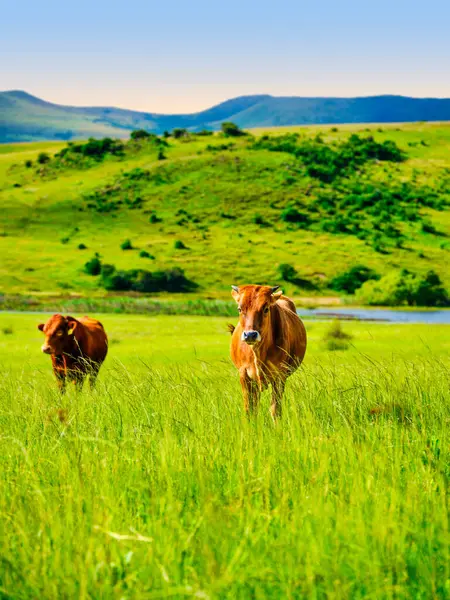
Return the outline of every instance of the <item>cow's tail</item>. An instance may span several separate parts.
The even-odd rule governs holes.
[[[227,328],[231,335],[233,334],[235,330],[235,326],[229,323],[228,325],[227,323]]]

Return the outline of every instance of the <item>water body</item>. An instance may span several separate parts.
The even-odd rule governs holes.
[[[319,308],[309,310],[301,309],[297,312],[301,317],[325,320],[334,319],[370,321],[400,324],[450,324],[450,310],[401,310],[369,308]]]
[[[300,317],[308,319],[327,320],[339,319],[353,321],[361,321],[400,324],[437,324],[450,325],[450,310],[401,310],[374,308],[318,308],[316,309],[300,309],[297,311]],[[12,310],[6,311],[0,310],[0,314],[29,315],[47,315],[51,314],[50,312],[36,311],[16,311]],[[133,314],[145,316],[145,313],[131,313]],[[121,313],[125,316],[128,313]]]

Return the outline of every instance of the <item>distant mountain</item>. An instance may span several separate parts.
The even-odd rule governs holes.
[[[243,128],[295,125],[358,123],[378,123],[450,120],[450,99],[422,99],[390,95],[355,98],[323,98],[277,97],[266,95],[245,96],[231,99],[206,110],[192,114],[165,115],[127,110],[110,107],[75,107],[52,104],[22,91],[0,92],[0,142],[51,140],[66,140],[93,137],[127,137],[132,130],[141,128],[158,133],[178,127],[184,127],[194,131],[204,128],[218,129],[222,121],[231,120]]]

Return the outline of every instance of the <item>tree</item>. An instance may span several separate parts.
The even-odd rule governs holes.
[[[221,126],[222,131],[225,136],[232,137],[236,137],[246,135],[246,133],[242,130],[235,124],[232,122],[223,122]]]
[[[37,162],[40,164],[45,164],[49,162],[50,161],[50,157],[47,153],[43,152],[40,152],[37,158]]]
[[[336,291],[345,292],[348,294],[353,294],[367,281],[380,279],[379,275],[371,269],[362,265],[357,265],[333,278],[330,283],[330,288]]]
[[[189,136],[188,135],[188,133],[187,129],[183,128],[175,128],[172,133],[173,138],[176,139],[178,139]]]
[[[146,139],[150,137],[150,135],[147,131],[143,129],[138,129],[140,130],[135,130],[131,132],[130,137],[133,140]]]

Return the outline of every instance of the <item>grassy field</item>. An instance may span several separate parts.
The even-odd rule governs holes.
[[[287,205],[296,204],[307,207],[317,194],[334,190],[307,176],[292,156],[286,153],[250,148],[247,138],[224,139],[217,136],[192,136],[186,140],[169,139],[169,146],[163,150],[167,160],[157,161],[157,148],[151,144],[127,153],[124,158],[111,158],[79,168],[57,168],[37,165],[36,158],[44,150],[51,156],[64,147],[62,143],[9,144],[0,150],[0,290],[7,293],[105,295],[100,279],[84,273],[84,265],[97,251],[105,263],[113,264],[117,269],[145,269],[151,271],[182,267],[188,278],[198,285],[194,297],[228,298],[230,283],[283,283],[286,292],[296,297],[338,295],[327,287],[333,277],[356,264],[363,264],[380,274],[404,268],[421,274],[433,268],[449,288],[450,271],[442,266],[449,261],[450,210],[419,207],[420,219],[426,219],[428,230],[421,226],[422,221],[396,223],[404,243],[378,242],[345,233],[330,232],[314,224],[306,228],[282,221],[280,215]],[[377,143],[392,140],[408,155],[402,163],[374,162],[345,183],[355,185],[359,177],[381,187],[406,183],[435,191],[439,197],[448,198],[450,165],[450,126],[446,124],[409,124],[386,126],[360,126],[288,128],[311,140],[319,133],[327,145],[348,139],[350,134],[373,135]],[[279,265],[287,262],[297,270],[297,281],[280,281]],[[286,128],[269,130],[271,136],[286,133]],[[120,243],[131,240],[132,249],[123,251]],[[31,168],[25,168],[25,160],[34,161]],[[105,202],[112,202],[115,208],[105,209]],[[182,242],[185,248],[176,248],[176,241]]]
[[[448,492],[450,472],[448,395],[450,338],[447,326],[400,326],[348,323],[343,328],[354,337],[347,351],[328,352],[322,338],[330,324],[307,322],[309,347],[303,368],[290,379],[285,396],[283,421],[274,428],[268,413],[268,397],[264,395],[258,419],[249,422],[244,418],[237,374],[228,357],[227,318],[100,315],[112,343],[96,390],[57,396],[48,358],[40,353],[42,335],[35,327],[46,316],[5,313],[0,314],[0,598],[340,598],[446,598],[450,595]]]

